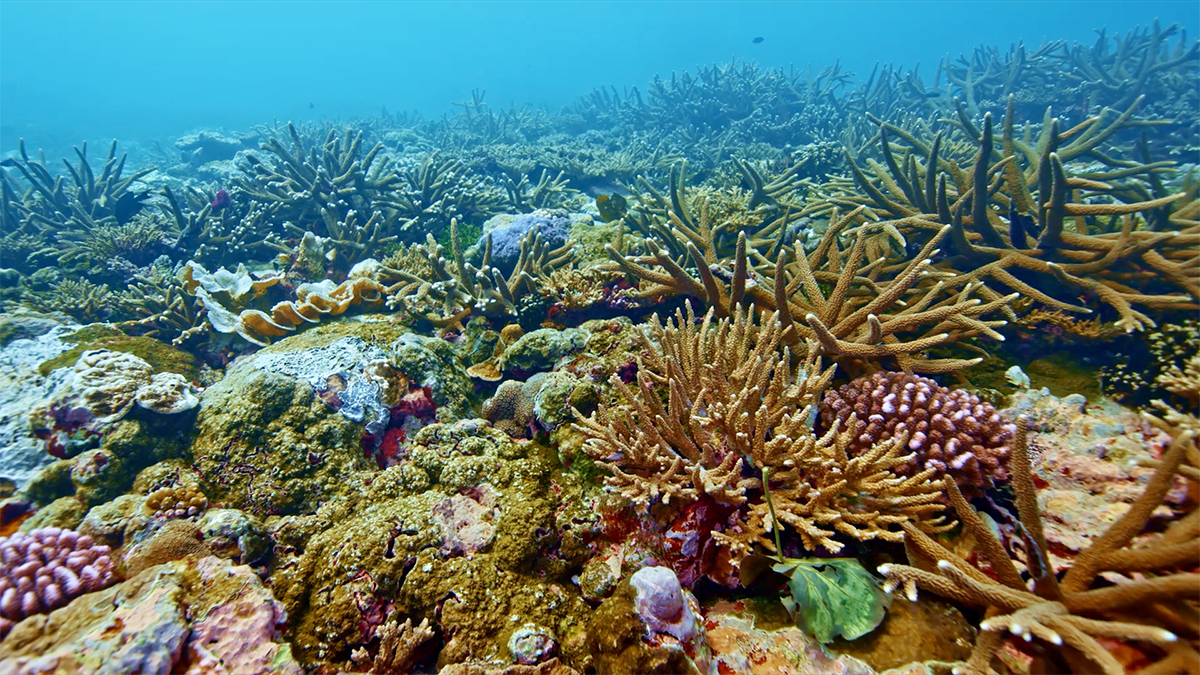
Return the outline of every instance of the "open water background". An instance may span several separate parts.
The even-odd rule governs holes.
[[[921,66],[920,74],[931,84],[939,57],[967,53],[980,42],[1006,47],[1019,39],[1034,48],[1045,38],[1092,42],[1097,28],[1107,27],[1110,36],[1158,18],[1164,26],[1177,21],[1193,36],[1200,32],[1200,2],[1188,1],[1084,2],[63,2],[0,1],[0,153],[13,150],[20,136],[52,157],[67,156],[78,141],[118,138],[124,143],[172,137],[200,128],[244,129],[276,120],[336,119],[413,109],[430,118],[456,110],[452,103],[470,98],[472,88],[484,89],[491,106],[531,104],[557,109],[598,86],[645,87],[653,76],[737,59],[752,59],[767,67],[813,66],[814,72],[837,61],[864,80],[877,61]]]

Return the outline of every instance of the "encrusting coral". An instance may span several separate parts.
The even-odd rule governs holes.
[[[951,479],[944,479],[945,489],[962,523],[974,539],[973,552],[989,566],[986,573],[937,540],[909,525],[904,525],[911,565],[885,564],[878,569],[886,578],[886,590],[901,588],[913,599],[919,587],[957,602],[987,609],[978,639],[967,665],[955,672],[973,675],[994,672],[991,663],[1006,631],[1030,641],[1035,638],[1050,644],[1071,672],[1121,674],[1126,669],[1104,645],[1110,640],[1151,643],[1165,649],[1164,659],[1140,672],[1173,672],[1178,668],[1193,668],[1199,657],[1194,646],[1200,635],[1194,599],[1200,594],[1200,575],[1194,572],[1200,540],[1200,511],[1194,510],[1159,533],[1135,542],[1172,486],[1181,461],[1196,452],[1195,433],[1187,429],[1178,433],[1143,492],[1127,511],[1076,557],[1070,569],[1059,579],[1051,569],[1032,475],[1026,430],[1022,421],[1012,444],[1011,479],[1016,498],[1024,556],[1015,562]],[[1119,579],[1114,586],[1099,582],[1104,579]]]
[[[757,499],[762,490],[761,471],[769,468],[780,521],[793,528],[810,551],[820,547],[836,553],[845,545],[835,537],[899,541],[903,534],[892,528],[911,521],[932,532],[946,528],[937,484],[930,481],[934,468],[904,476],[899,472],[913,457],[904,453],[905,436],[882,441],[856,457],[847,452],[855,432],[836,428],[819,437],[812,429],[819,394],[833,376],[834,367],[822,370],[814,349],[794,372],[789,351],[779,344],[784,330],[777,314],[765,315],[758,324],[750,311],[736,306],[731,317],[717,321],[712,308],[698,325],[690,306],[664,325],[654,317],[641,341],[636,390],[616,376],[609,380],[620,396],[620,405],[601,405],[589,419],[579,415],[575,428],[585,436],[586,453],[612,473],[606,480],[608,490],[646,510],[659,502],[679,508],[704,497],[739,509],[736,525],[715,536],[739,558],[749,553],[752,545],[761,544],[772,550],[766,504]]]

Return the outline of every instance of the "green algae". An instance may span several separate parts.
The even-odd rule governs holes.
[[[187,352],[173,348],[161,341],[153,338],[130,336],[112,326],[104,324],[90,324],[62,337],[66,341],[76,345],[59,355],[42,363],[39,367],[39,373],[45,376],[55,369],[73,366],[83,352],[95,349],[102,349],[132,354],[146,361],[158,372],[168,372],[180,374],[190,381],[199,379],[199,365],[194,356]]]
[[[1096,370],[1083,366],[1069,354],[1060,352],[1036,359],[1023,368],[1029,377],[1033,388],[1047,387],[1055,396],[1062,398],[1072,394],[1080,394],[1086,397],[1089,403],[1094,403],[1103,398],[1099,377]]]
[[[196,424],[196,433],[190,449],[195,468],[202,477],[202,488],[212,501],[262,517],[275,514],[313,512],[322,501],[347,489],[346,478],[370,467],[361,445],[362,427],[339,414],[313,393],[311,386],[292,377],[260,371],[249,365],[233,370],[205,392]]]

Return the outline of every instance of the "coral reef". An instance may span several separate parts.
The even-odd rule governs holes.
[[[889,673],[1200,672],[1197,542],[1200,260],[1199,45],[1178,26],[1154,24],[1082,43],[1055,40],[946,55],[932,75],[886,63],[869,72],[767,67],[742,58],[663,75],[640,87],[598,89],[562,109],[489,105],[478,89],[438,119],[410,113],[193,131],[90,160],[84,144],[61,164],[18,144],[0,164],[0,672],[439,673],[446,675],[577,675],[581,673]],[[889,603],[880,585],[915,597]]]
[[[65,605],[80,595],[101,590],[114,582],[113,565],[109,547],[95,544],[91,538],[71,530],[49,527],[0,538],[0,557],[4,561],[0,571],[0,641],[10,632],[15,623],[35,614],[47,613]]]
[[[1005,420],[991,405],[964,391],[946,389],[928,378],[901,373],[877,372],[869,377],[860,378],[825,393],[820,415],[823,426],[829,428],[846,425],[851,415],[855,416],[858,425],[850,431],[856,436],[849,449],[854,454],[865,452],[878,443],[900,435],[907,437],[907,446],[915,455],[909,466],[900,471],[909,474],[926,469],[935,469],[935,479],[950,474],[965,492],[1006,482],[1008,446],[1016,426]]]

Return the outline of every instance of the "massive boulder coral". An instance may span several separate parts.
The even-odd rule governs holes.
[[[344,489],[344,482],[353,472],[370,468],[362,448],[363,427],[338,413],[314,393],[312,384],[288,375],[257,368],[254,358],[231,368],[223,380],[204,391],[203,403],[196,425],[196,436],[191,448],[195,469],[201,474],[203,491],[215,502],[261,515],[314,510],[329,495]]]
[[[488,659],[507,652],[510,635],[528,621],[549,628],[557,638],[561,655],[570,663],[581,663],[586,654],[583,633],[588,606],[565,577],[569,567],[542,553],[554,550],[556,497],[549,487],[556,463],[552,449],[515,441],[480,420],[466,420],[451,424],[432,424],[418,432],[408,447],[409,459],[357,485],[358,491],[325,503],[310,526],[317,532],[299,543],[297,552],[284,554],[273,577],[274,586],[293,616],[291,640],[307,659],[344,662],[359,645],[371,645],[388,618],[428,619],[439,627],[446,641],[438,665]]]
[[[57,391],[55,400],[34,410],[31,416],[35,434],[47,441],[49,454],[62,457],[74,454],[81,438],[101,435],[103,428],[123,419],[135,405],[159,414],[173,415],[194,409],[199,403],[192,386],[183,376],[176,373],[156,373],[149,363],[129,353],[104,350],[90,350],[84,352],[74,366],[73,376]]]

